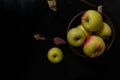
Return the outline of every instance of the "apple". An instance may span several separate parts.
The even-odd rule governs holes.
[[[84,13],[81,18],[81,23],[87,31],[93,32],[99,30],[101,27],[102,29],[103,24],[102,20],[103,22],[102,16],[98,11],[92,10],[88,10],[85,12]]]
[[[102,28],[96,32],[94,33],[97,35],[103,38],[104,39],[106,39],[110,37],[112,32],[111,27],[105,22],[103,22],[103,28]]]
[[[92,34],[88,31],[86,31],[82,24],[81,24],[76,27],[80,29],[84,32],[84,33],[87,38],[88,36]]]
[[[75,28],[71,28],[67,33],[67,40],[69,44],[75,47],[81,46],[84,42],[86,38],[85,34],[84,33],[81,29]]]
[[[85,54],[86,55],[91,58],[94,58],[99,56],[102,55],[105,49],[105,45],[106,47],[104,40],[100,37],[96,35],[92,35],[88,37],[87,38],[83,46],[83,51]]]
[[[58,62],[62,61],[63,57],[63,53],[61,49],[57,47],[52,47],[54,48],[49,49],[47,56],[48,60],[53,63],[60,63]]]

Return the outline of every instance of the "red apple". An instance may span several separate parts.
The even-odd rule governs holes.
[[[81,19],[81,23],[87,31],[89,31],[93,32],[99,30],[101,28],[102,28],[103,24],[102,20],[103,22],[102,15],[97,11],[93,10],[89,10],[87,11],[83,14]]]
[[[94,58],[99,56],[102,55],[105,49],[105,44],[104,40],[100,37],[95,35],[92,35],[88,37],[87,38],[83,46],[83,51],[85,54],[86,55],[91,58]]]

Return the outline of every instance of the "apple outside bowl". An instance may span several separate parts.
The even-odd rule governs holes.
[[[110,49],[111,49],[114,42],[115,36],[115,31],[114,26],[111,20],[106,14],[102,13],[99,13],[102,15],[103,21],[107,23],[111,28],[112,32],[111,37],[110,35],[109,39],[107,39],[103,40],[105,41],[106,47],[102,55],[100,56],[103,56],[109,53]],[[67,32],[72,28],[77,27],[80,23],[81,25],[81,18],[84,13],[84,11],[80,13],[79,13],[73,17],[69,23],[67,30]],[[71,46],[68,42],[69,47],[71,48],[73,52],[77,54],[77,55],[81,57],[87,58],[89,57],[85,55],[82,50],[82,46],[77,47]]]

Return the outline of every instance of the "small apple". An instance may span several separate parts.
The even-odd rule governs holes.
[[[55,47],[51,48],[48,52],[47,57],[50,62],[55,63],[60,63],[58,62],[62,61],[63,57],[63,53],[61,49],[57,47]]]
[[[88,57],[93,58],[97,57],[103,54],[103,53],[105,49],[105,44],[104,40],[100,37],[95,35],[92,35],[88,37],[87,38],[83,46],[83,51]]]
[[[81,24],[76,27],[80,29],[84,32],[84,33],[87,38],[88,36],[92,34],[88,31],[86,31],[82,24]]]
[[[87,31],[89,31],[93,32],[99,30],[101,28],[102,28],[103,25],[102,20],[103,22],[102,15],[100,13],[94,10],[88,10],[82,15],[81,19],[81,23]]]
[[[84,33],[81,29],[75,28],[70,29],[67,33],[67,39],[69,44],[75,47],[81,46],[84,42],[86,38],[85,34]]]
[[[96,32],[94,33],[97,35],[103,38],[104,39],[106,39],[110,37],[112,32],[111,27],[105,22],[103,22],[103,28],[102,28]]]

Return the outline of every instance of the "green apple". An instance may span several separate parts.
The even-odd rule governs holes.
[[[81,19],[81,23],[87,31],[89,31],[93,32],[99,30],[101,27],[102,29],[103,24],[102,20],[103,22],[102,16],[98,11],[92,10],[88,10],[82,15]]]
[[[83,46],[83,51],[85,54],[86,55],[91,58],[94,58],[99,56],[102,55],[105,49],[105,45],[106,46],[104,41],[101,37],[94,35],[92,35],[88,37],[87,38]]]
[[[58,62],[62,61],[63,57],[63,53],[61,49],[57,47],[55,47],[51,48],[48,52],[47,57],[50,62],[55,63],[60,63]]]
[[[88,36],[92,34],[88,31],[86,31],[82,24],[81,24],[76,27],[80,29],[84,32],[84,33],[87,38]]]
[[[103,28],[102,28],[96,32],[94,33],[96,34],[104,39],[106,39],[110,37],[112,32],[111,27],[105,22],[103,22]]]
[[[84,33],[81,29],[75,28],[70,29],[67,33],[67,40],[69,44],[75,47],[81,46],[84,42],[86,38],[85,34]]]

